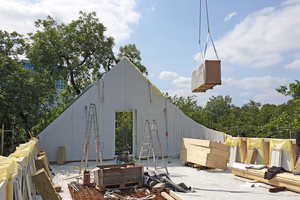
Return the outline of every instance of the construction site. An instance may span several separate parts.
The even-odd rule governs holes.
[[[110,200],[114,199],[125,200],[144,200],[148,199],[159,200],[240,199],[246,200],[259,199],[266,200],[299,199],[300,187],[300,130],[292,130],[290,122],[288,127],[277,127],[278,138],[274,134],[269,137],[247,137],[244,131],[239,132],[239,126],[231,127],[227,124],[227,133],[218,130],[224,130],[225,124],[209,128],[191,118],[172,102],[170,98],[151,82],[131,59],[125,56],[114,60],[116,65],[107,65],[103,72],[97,71],[92,75],[92,68],[86,69],[86,74],[80,78],[62,81],[63,68],[73,61],[59,60],[55,65],[51,62],[66,55],[52,56],[56,52],[47,52],[45,56],[35,57],[40,51],[33,51],[27,54],[38,60],[49,56],[40,68],[26,70],[29,74],[38,69],[43,71],[47,64],[51,72],[48,78],[52,79],[55,70],[60,70],[56,78],[60,80],[61,90],[68,81],[76,86],[75,82],[84,82],[82,77],[99,75],[95,79],[86,81],[84,89],[73,88],[76,93],[75,98],[68,96],[68,103],[43,130],[32,136],[28,126],[22,129],[28,135],[26,143],[20,144],[14,148],[14,123],[11,130],[7,130],[2,124],[1,153],[3,155],[4,137],[5,133],[11,133],[11,152],[7,156],[0,156],[0,200]],[[190,88],[193,93],[204,93],[222,84],[221,63],[210,34],[207,5],[205,0],[208,31],[204,54],[201,49],[203,61],[191,73]],[[91,41],[93,52],[85,52],[86,57],[76,55],[74,63],[83,63],[88,60],[87,64],[79,67],[82,72],[84,67],[104,68],[99,62],[87,57],[97,53],[97,50],[112,53],[113,37],[97,46]],[[210,38],[212,43],[210,50],[215,52],[216,60],[206,60],[207,43]],[[96,22],[94,13],[85,13],[80,11],[81,16],[78,24],[85,20]],[[48,35],[41,39],[37,37],[43,34],[39,31],[32,38],[43,45]],[[264,131],[261,124],[250,125],[250,129],[254,132],[258,130]],[[49,15],[44,24],[57,24]],[[290,132],[284,132],[286,139],[281,139],[279,132],[283,129]],[[281,93],[288,96],[287,88],[281,86]],[[105,28],[102,24],[93,33],[102,30],[101,37]],[[42,112],[41,103],[37,103],[37,113]],[[224,20],[226,21],[238,13],[233,12]],[[230,134],[229,129],[237,129],[237,134]],[[76,30],[84,30],[83,26],[66,34],[71,35]],[[299,121],[294,120],[294,127],[298,128]],[[199,24],[199,46],[200,42],[201,23]],[[35,25],[43,27],[40,19]],[[80,38],[91,38],[88,33]],[[111,49],[100,49],[111,44]],[[262,106],[250,100],[255,107]],[[200,23],[201,21],[201,0],[200,2]],[[102,60],[102,55],[94,58]],[[224,115],[226,120],[232,116]],[[180,77],[175,72],[173,77]],[[242,95],[249,95],[244,90]],[[34,61],[32,57],[27,63]],[[58,50],[64,49],[63,44]],[[51,26],[51,31],[57,30]],[[283,117],[289,115],[283,112]],[[292,0],[285,3],[292,4]],[[86,34],[85,30],[79,34]],[[73,41],[68,48],[74,45]],[[274,131],[272,126],[269,132]],[[59,28],[66,27],[62,24]],[[4,81],[0,86],[5,86]],[[13,87],[13,93],[17,93]],[[211,119],[207,117],[209,124]],[[12,38],[17,37],[15,33]]]
[[[99,81],[89,87],[68,106],[60,116],[35,138],[17,147],[16,151],[7,157],[1,157],[1,199],[102,199],[234,199],[251,199],[255,198],[268,199],[298,199],[300,190],[300,177],[292,173],[299,171],[299,159],[296,164],[296,157],[295,148],[297,144],[295,139],[280,139],[233,137],[224,133],[209,129],[197,123],[188,117],[162,95],[159,89],[143,76],[140,72],[127,58],[123,58],[117,65]],[[115,138],[115,122],[116,112],[129,111],[132,115],[132,147],[123,147],[123,151],[117,157]],[[197,85],[202,89],[207,89],[216,85],[218,81],[207,81]],[[209,74],[218,72],[218,63],[212,72],[205,71]],[[119,94],[117,98],[109,91],[113,91]]]

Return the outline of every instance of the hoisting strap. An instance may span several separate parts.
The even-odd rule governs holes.
[[[205,0],[206,6],[206,13],[207,21],[208,33],[206,43],[205,45],[204,56],[202,54],[203,60],[204,60],[206,53],[208,41],[209,37],[211,39],[212,45],[216,56],[218,60],[219,60],[219,59],[214,43],[210,33],[209,20],[208,7],[207,0]],[[200,1],[200,9],[199,24],[199,43],[201,51],[201,55],[202,53],[202,51],[200,43],[200,38],[201,34],[200,36],[201,28],[201,0]]]

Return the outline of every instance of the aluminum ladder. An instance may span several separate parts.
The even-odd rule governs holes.
[[[100,139],[98,126],[98,122],[96,106],[95,104],[91,103],[89,107],[88,113],[87,128],[86,126],[85,136],[84,147],[83,147],[81,163],[79,170],[79,174],[81,174],[82,166],[83,166],[83,162],[85,162],[84,171],[87,169],[88,157],[90,140],[92,125],[93,122],[94,130],[95,147],[96,155],[96,165],[98,165],[98,161],[100,160],[100,165],[102,165],[102,158],[100,144]]]
[[[156,160],[157,160],[161,157],[163,161],[164,167],[166,171],[167,174],[169,174],[168,171],[165,161],[159,138],[158,130],[156,122],[153,118],[153,123],[149,123],[149,121],[150,120],[146,119],[144,131],[143,141],[141,144],[141,148],[138,161],[138,165],[140,162],[141,158],[147,158],[147,170],[149,166],[150,149],[151,149],[153,154],[153,158],[154,166],[155,170],[157,170],[156,164]],[[145,156],[143,156],[143,152],[145,152],[148,154]],[[157,155],[157,159],[156,158]]]

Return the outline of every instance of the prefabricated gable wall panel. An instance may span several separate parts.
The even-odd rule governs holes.
[[[76,161],[81,160],[86,126],[86,112],[91,102],[96,104],[100,137],[100,144],[103,159],[112,159],[115,155],[115,113],[119,111],[132,111],[133,115],[133,154],[138,157],[143,137],[146,118],[151,122],[154,118],[156,121],[163,152],[166,157],[167,149],[165,117],[164,109],[166,108],[167,112],[168,140],[169,156],[179,157],[180,153],[182,138],[187,138],[204,139],[224,143],[224,133],[209,129],[197,123],[188,117],[174,105],[165,99],[155,88],[125,57],[113,68],[97,82],[75,99],[71,105],[56,119],[44,130],[38,135],[39,139],[39,149],[45,149],[50,162],[55,162],[57,159],[57,151],[60,146],[65,146],[66,150],[65,161]],[[92,124],[89,152],[89,160],[94,160],[96,156],[94,140],[94,129]]]

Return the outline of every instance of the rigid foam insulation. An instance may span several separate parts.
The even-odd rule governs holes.
[[[100,136],[100,144],[103,159],[113,159],[115,155],[115,113],[119,111],[131,111],[133,114],[133,155],[138,157],[144,133],[144,128],[146,119],[150,120],[156,119],[162,149],[166,157],[167,153],[166,128],[164,108],[167,112],[168,142],[169,152],[169,156],[179,157],[180,153],[182,138],[191,138],[209,140],[217,142],[224,143],[224,133],[209,129],[197,123],[188,117],[181,111],[164,97],[157,87],[146,78],[142,74],[127,58],[123,58],[120,62],[97,82],[90,86],[77,97],[60,116],[56,119],[44,130],[38,135],[39,139],[39,147],[47,152],[47,155],[50,162],[57,162],[57,151],[60,146],[65,146],[65,161],[77,161],[81,160],[84,141],[86,122],[86,112],[91,102],[97,106],[98,125]],[[88,159],[94,161],[96,157],[94,139],[94,132],[92,128]]]

